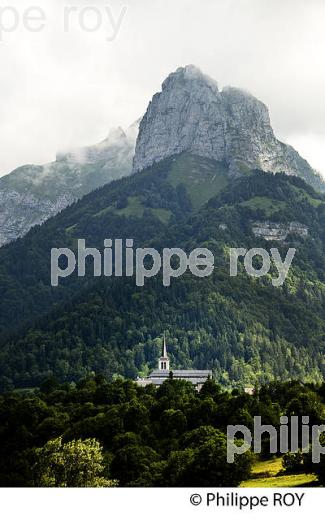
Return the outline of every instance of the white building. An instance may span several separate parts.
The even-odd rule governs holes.
[[[164,335],[163,347],[161,355],[158,361],[158,369],[153,371],[147,378],[138,378],[136,382],[141,386],[145,386],[152,384],[159,387],[163,382],[172,377],[174,379],[179,379],[191,382],[195,387],[199,391],[208,378],[212,378],[212,370],[170,370],[170,363],[167,351],[166,340]]]

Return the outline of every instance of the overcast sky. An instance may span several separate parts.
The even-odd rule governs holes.
[[[168,73],[180,66],[192,63],[217,80],[221,87],[228,84],[245,88],[268,105],[274,129],[278,137],[294,146],[316,168],[325,174],[325,0],[54,0],[38,0],[46,18],[43,30],[31,33],[23,20],[24,8],[37,5],[37,0],[11,0],[0,4],[16,6],[17,13],[0,11],[0,100],[0,176],[25,163],[45,163],[54,159],[58,149],[95,143],[105,138],[111,126],[127,126],[143,114],[150,99]],[[78,5],[77,11],[71,11],[68,31],[64,32],[64,8]],[[84,31],[78,15],[84,15],[84,27],[90,29],[99,26],[95,32]],[[18,22],[17,30],[6,32]],[[40,22],[34,21],[34,28],[40,28]],[[87,6],[98,9],[91,13]]]

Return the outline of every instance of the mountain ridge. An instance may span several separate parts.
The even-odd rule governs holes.
[[[133,165],[133,172],[139,171],[172,155],[187,152],[227,163],[231,176],[243,175],[247,170],[258,169],[275,173],[281,172],[302,177],[316,189],[325,191],[325,184],[319,175],[294,148],[277,140],[271,126],[269,112],[267,106],[245,90],[232,87],[224,87],[220,92],[217,82],[204,74],[194,65],[179,68],[168,76],[162,84],[162,90],[154,95],[140,124]]]
[[[74,201],[91,191],[113,180],[129,175],[131,171],[138,125],[138,120],[125,132],[120,128],[112,129],[108,137],[99,144],[64,152],[59,152],[55,162],[40,166],[32,165],[27,165],[20,167],[0,179],[0,247],[7,243],[25,235],[33,226],[41,224],[64,209]]]
[[[145,287],[136,287],[133,279],[102,278],[96,280],[90,275],[80,280],[67,279],[55,290],[57,297],[42,318],[39,314],[25,329],[7,341],[3,341],[0,351],[0,383],[1,387],[38,385],[43,378],[54,375],[60,380],[67,382],[99,371],[110,378],[118,373],[131,378],[152,368],[156,362],[156,350],[151,347],[164,329],[171,338],[170,352],[175,368],[213,368],[217,380],[222,384],[261,383],[280,377],[320,382],[323,375],[323,339],[325,335],[324,305],[325,299],[325,266],[324,245],[325,199],[300,179],[280,174],[275,176],[264,172],[253,172],[251,176],[234,179],[197,211],[189,210],[184,219],[180,218],[187,204],[181,191],[173,216],[167,225],[147,206],[153,202],[150,194],[159,192],[162,197],[160,205],[171,204],[171,192],[166,181],[168,177],[166,167],[174,163],[169,159],[152,169],[114,183],[87,196],[89,204],[83,211],[83,220],[72,230],[69,243],[66,228],[85,204],[85,198],[47,223],[39,232],[33,231],[33,240],[26,241],[17,253],[20,257],[28,244],[32,255],[25,267],[27,280],[38,265],[43,270],[37,287],[31,286],[24,297],[24,304],[29,306],[48,298],[49,288],[44,288],[49,272],[38,260],[44,247],[44,235],[49,242],[74,247],[74,239],[82,235],[89,246],[95,246],[101,251],[104,238],[115,236],[118,229],[122,238],[134,237],[136,246],[155,247],[159,252],[162,248],[178,246],[189,252],[196,247],[209,247],[218,262],[215,274],[205,279],[198,279],[188,274],[174,280],[170,288],[164,288],[159,276],[146,282]],[[295,261],[283,287],[274,289],[269,278],[251,279],[240,269],[238,277],[230,278],[226,253],[229,247],[270,247],[274,244],[285,257],[288,246],[297,248]],[[299,221],[309,229],[306,237],[290,233],[283,242],[268,242],[253,233],[254,222],[266,216],[283,225]],[[112,203],[132,180],[134,193],[143,193],[141,184],[159,183],[147,190],[145,210],[141,213],[121,214],[120,205],[113,210]],[[257,197],[261,202],[272,194],[272,207],[255,206]],[[17,305],[7,302],[7,321]],[[107,192],[116,189],[114,197],[108,199]],[[102,203],[110,208],[108,212],[101,211]]]
[[[225,86],[220,92],[217,82],[192,65],[178,68],[164,80],[161,92],[154,95],[142,120],[138,120],[125,131],[119,127],[112,130],[107,138],[96,145],[58,152],[55,162],[43,166],[27,165],[18,168],[0,180],[0,246],[25,235],[32,226],[41,224],[87,193],[111,181],[144,169],[164,159],[184,152],[226,164],[230,178],[245,174],[254,169],[276,172],[283,171],[287,174],[300,176],[319,191],[325,191],[325,183],[320,176],[292,147],[277,140],[272,129],[267,106],[245,90]]]
[[[151,346],[164,329],[173,330],[174,338],[171,352],[174,367],[213,368],[216,378],[224,384],[238,382],[264,382],[278,377],[320,381],[324,374],[323,366],[325,327],[325,197],[298,175],[275,174],[247,166],[237,174],[222,154],[218,160],[194,153],[194,149],[173,154],[167,146],[167,157],[127,176],[95,189],[41,225],[30,230],[26,236],[0,248],[0,388],[37,385],[44,376],[55,375],[61,380],[71,380],[93,372],[103,372],[111,378],[118,373],[130,378],[145,372],[157,361]],[[188,274],[173,283],[171,289],[162,289],[160,278],[150,281],[143,289],[136,287],[131,279],[94,279],[89,270],[85,277],[72,276],[60,281],[59,287],[51,287],[51,249],[64,247],[76,252],[78,238],[85,240],[87,246],[102,249],[106,238],[134,239],[134,247],[182,247],[186,252],[198,247],[208,247],[221,260],[220,270],[215,276],[205,280],[195,279]],[[283,287],[274,289],[268,277],[258,280],[246,277],[241,269],[238,278],[229,277],[225,257],[230,247],[272,247],[273,243],[285,258],[287,247],[297,247],[295,262]],[[200,92],[187,92],[190,112],[184,115],[186,121],[196,121],[202,133],[198,135],[196,125],[184,134],[198,144],[211,124],[210,110],[200,101]],[[59,154],[57,163],[64,167],[77,159],[94,161],[92,173],[96,173],[105,144],[85,151],[76,150]],[[224,95],[247,100],[267,135],[273,136],[266,111],[249,95],[226,90]],[[220,94],[214,81],[201,76],[198,80],[215,109],[225,110],[221,101],[214,106],[216,93]],[[225,141],[218,125],[213,129],[220,137],[215,141],[204,141],[210,150],[224,150]],[[147,115],[141,125],[136,155],[143,144]],[[229,135],[230,150],[238,133],[238,124]],[[170,135],[181,133],[183,126],[170,127]],[[158,134],[146,134],[153,147]],[[244,145],[250,135],[244,132],[248,123],[243,122]],[[117,129],[114,139],[124,139],[122,131]],[[199,96],[196,103],[192,103],[192,94]],[[166,89],[175,79],[167,78]],[[240,139],[238,150],[246,149]],[[179,97],[185,97],[183,86]]]

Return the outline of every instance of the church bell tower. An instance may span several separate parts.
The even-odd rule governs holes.
[[[164,335],[163,343],[162,354],[160,358],[159,357],[158,368],[160,370],[169,371],[169,359],[167,353],[166,340],[165,333]]]

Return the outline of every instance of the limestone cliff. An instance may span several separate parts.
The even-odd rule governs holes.
[[[290,175],[299,175],[319,190],[323,188],[321,179],[304,159],[291,147],[277,140],[271,127],[268,109],[263,103],[247,92],[236,88],[227,87],[220,91],[216,82],[204,74],[192,64],[169,75],[162,85],[162,91],[154,95],[141,122],[132,170],[139,171],[165,158],[185,151],[198,155],[225,162],[229,168],[230,175],[237,176],[251,169],[259,169],[276,173],[280,171]]]

